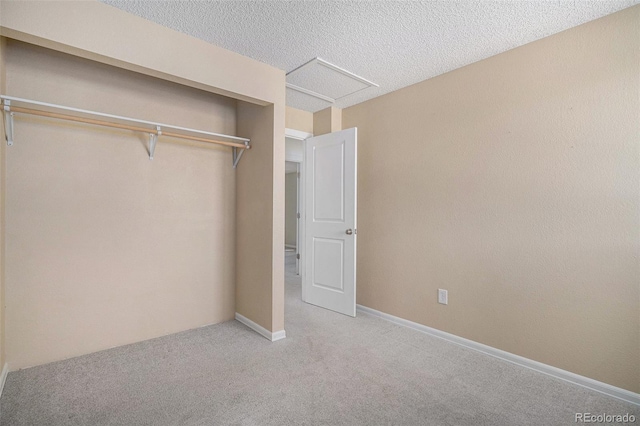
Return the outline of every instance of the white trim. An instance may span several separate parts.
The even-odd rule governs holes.
[[[286,83],[286,88],[288,88],[299,92],[305,94],[309,95],[330,103],[335,103],[335,99],[308,89],[306,89],[290,83]]]
[[[296,255],[296,275],[300,275],[300,266],[301,250],[298,249],[301,245],[301,232],[300,230],[302,222],[301,192],[302,191],[301,184],[301,166],[303,166],[299,163],[295,165],[297,170],[296,185],[296,203],[297,201],[296,208],[297,212],[296,217],[296,249],[295,247]]]
[[[274,332],[273,333],[251,320],[236,312],[235,315],[235,319],[241,323],[245,325],[264,337],[273,342],[279,340],[284,339],[286,336],[285,330],[282,330]]]
[[[292,70],[286,73],[285,75],[288,76],[305,67],[311,64],[312,64],[316,63],[318,58],[316,57],[299,66]]]
[[[298,130],[287,128],[285,130],[285,137],[287,137],[298,140],[305,140],[313,136],[313,134],[311,133],[306,132]]]
[[[321,58],[317,57],[315,62],[317,63],[342,74],[353,79],[371,87],[371,86],[375,87],[379,87],[379,85],[356,74],[335,65]],[[290,73],[286,74],[289,75]]]
[[[9,370],[8,363],[5,363],[1,373],[0,374],[0,397],[1,397]]]
[[[298,191],[298,208],[300,215],[298,222],[297,249],[299,256],[297,260],[297,273],[304,281],[303,271],[305,259],[305,225],[304,223],[306,214],[304,207],[305,203],[305,194],[304,189],[306,168],[304,162],[297,163],[299,168]]]
[[[279,331],[274,332],[273,331],[271,340],[272,342],[277,341],[286,338],[286,334],[285,330],[281,330]]]
[[[582,387],[640,406],[640,394],[620,388],[583,376],[545,364],[461,337],[401,318],[361,305],[357,305],[357,310],[375,316],[393,323],[413,329],[447,341],[523,367],[527,368]]]

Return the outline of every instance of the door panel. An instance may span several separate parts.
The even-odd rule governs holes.
[[[312,286],[319,287],[344,293],[344,241],[321,238],[314,238],[313,247],[313,260],[314,264],[312,280]]]
[[[357,129],[353,128],[307,139],[305,143],[305,210],[304,224],[305,234],[304,241],[307,260],[303,264],[302,292],[303,301],[355,317],[356,283],[355,263],[356,255],[356,179]]]
[[[313,220],[316,222],[328,221],[335,222],[335,221],[344,222],[344,142],[339,140],[335,143],[324,145],[314,146],[312,154],[313,162],[313,170],[321,171],[321,178],[314,180],[314,188],[312,195],[314,206],[313,210],[314,214]]]

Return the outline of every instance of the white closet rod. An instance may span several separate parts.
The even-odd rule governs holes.
[[[142,132],[150,134],[150,158],[153,159],[157,137],[161,135],[228,146],[233,147],[233,167],[235,168],[245,150],[250,149],[250,139],[217,133],[137,119],[75,108],[54,104],[8,96],[0,95],[5,113],[7,140],[9,146],[13,145],[13,116],[15,112],[66,120]],[[142,127],[102,120],[58,113],[57,110],[65,111],[126,122],[149,126],[154,128]],[[33,105],[45,107],[55,111],[36,110],[13,105],[12,102],[29,105]],[[165,131],[171,129],[206,136],[205,137]],[[209,138],[210,137],[224,138],[232,141],[222,141]]]

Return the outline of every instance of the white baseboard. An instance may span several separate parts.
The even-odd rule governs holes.
[[[2,371],[0,374],[0,397],[1,397],[6,380],[9,370],[8,363],[5,363],[3,367]]]
[[[272,335],[271,341],[275,341],[280,340],[286,338],[286,335],[285,330],[279,330],[281,331],[273,332]]]
[[[407,320],[367,307],[361,305],[357,305],[358,311],[378,317],[399,325],[407,327],[445,340],[462,346],[538,372],[590,389],[635,405],[640,405],[640,394],[636,393],[620,388],[583,376],[498,349],[414,322]]]
[[[275,331],[277,332],[271,332],[266,329],[253,321],[236,312],[235,315],[235,319],[258,333],[273,342],[279,340],[284,339],[286,336],[285,330]]]

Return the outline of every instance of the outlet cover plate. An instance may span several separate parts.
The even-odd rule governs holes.
[[[443,289],[438,289],[438,303],[446,305],[448,304],[448,291]]]

